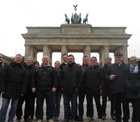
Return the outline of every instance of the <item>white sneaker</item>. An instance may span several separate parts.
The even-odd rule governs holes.
[[[90,122],[91,121],[91,117],[87,117],[83,122]]]

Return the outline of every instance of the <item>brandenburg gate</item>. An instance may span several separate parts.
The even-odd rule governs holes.
[[[63,24],[59,27],[27,27],[27,33],[22,35],[25,40],[25,57],[31,56],[32,58],[36,59],[37,57],[37,53],[39,52],[43,52],[43,55],[48,55],[51,60],[52,56],[52,52],[61,52],[61,54],[67,53],[70,52],[82,52],[84,56],[85,55],[89,57],[90,57],[91,53],[99,53],[99,62],[103,65],[105,62],[105,58],[109,57],[109,53],[122,52],[124,56],[124,62],[128,61],[127,49],[128,45],[128,39],[132,36],[129,34],[125,33],[126,27],[92,27],[92,25],[86,23],[83,19],[83,24],[79,18],[79,23],[74,17],[75,21],[73,20],[70,25],[69,20],[66,15],[66,22],[68,23]],[[78,16],[76,13],[75,14]],[[80,18],[80,14],[79,17]]]

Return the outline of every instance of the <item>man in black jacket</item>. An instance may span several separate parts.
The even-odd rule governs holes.
[[[63,63],[61,63],[60,68],[61,71],[64,65],[65,66],[67,63],[67,56],[68,56],[65,52],[62,56]]]
[[[2,94],[3,98],[1,110],[0,115],[0,122],[5,122],[7,110],[10,102],[11,100],[11,107],[9,112],[8,121],[9,122],[13,122],[13,120],[15,116],[18,102],[19,98],[19,97],[24,95],[26,90],[26,84],[27,86],[25,75],[26,77],[25,72],[25,70],[21,64],[22,60],[22,56],[19,54],[17,54],[14,59],[14,61],[10,63],[10,64],[5,67],[5,77],[4,81],[2,85]]]
[[[27,84],[27,89],[25,95],[20,97],[19,102],[18,100],[18,105],[16,113],[17,118],[17,122],[21,120],[22,119],[23,111],[23,104],[25,100],[24,115],[24,121],[27,122],[32,120],[34,115],[34,107],[35,97],[35,93],[32,92],[31,87],[31,82],[33,71],[34,71],[33,60],[31,57],[27,57],[25,60],[25,63],[23,65],[26,70]]]
[[[1,95],[2,85],[4,78],[4,70],[7,64],[3,62],[3,56],[0,52],[0,93]]]
[[[82,85],[79,91],[79,108],[78,106],[79,110],[79,115],[77,119],[79,121],[83,121],[84,109],[84,101],[86,94],[85,86],[83,82]],[[82,67],[81,65],[82,71],[82,75],[84,75],[86,68],[90,67],[89,66],[89,58],[87,56],[83,56],[82,61]],[[91,119],[93,116],[93,110],[91,113]],[[92,107],[93,109],[93,106]]]
[[[102,68],[100,68],[98,64],[97,59],[96,57],[91,57],[90,60],[90,66],[87,68],[86,68],[84,76],[84,83],[86,92],[87,102],[87,118],[83,121],[86,122],[90,122],[91,120],[92,115],[91,115],[93,112],[93,97],[94,97],[97,108],[98,118],[98,122],[101,122],[102,118],[101,104],[100,101],[100,90],[104,89],[103,88],[104,77]]]
[[[74,60],[75,60],[73,55],[69,55],[67,58],[68,62],[67,65],[65,65],[62,69],[61,74],[60,78],[61,76],[61,87],[63,91],[64,103],[64,122],[68,122],[71,118],[72,121],[75,121],[77,108],[77,94],[78,90],[81,86],[82,78],[82,71],[80,67],[75,64]],[[72,106],[71,108],[70,106],[70,101]]]
[[[115,63],[109,66],[107,70],[107,76],[109,80],[110,88],[112,96],[115,102],[116,122],[121,122],[121,112],[122,114],[121,107],[122,109],[121,103],[123,106],[123,116],[124,114],[123,120],[124,122],[128,122],[129,116],[129,109],[128,102],[126,98],[126,81],[128,78],[128,76],[129,66],[123,62],[123,54],[119,52],[118,52],[114,54],[115,62]]]
[[[108,57],[107,56],[106,61],[103,67],[104,75],[105,76],[104,81],[104,87],[102,95],[102,120],[105,120],[106,118],[106,113],[107,101],[107,97],[108,97],[111,103],[111,112],[110,113],[113,120],[117,119],[116,118],[115,115],[114,104],[114,100],[111,95],[110,91],[109,82],[105,75],[107,71],[107,69],[109,66],[110,64],[111,66],[112,58]]]
[[[41,122],[43,119],[43,107],[44,99],[46,99],[47,108],[46,110],[47,114],[46,112],[48,122],[53,122],[52,117],[53,117],[52,113],[53,111],[52,102],[53,104],[52,97],[53,99],[52,95],[53,96],[52,92],[56,92],[57,84],[58,83],[57,79],[57,75],[56,71],[53,67],[49,65],[49,57],[47,56],[43,56],[42,61],[42,65],[37,68],[36,69],[33,75],[32,82],[32,92],[36,92],[37,102],[37,107],[36,112],[37,122]]]

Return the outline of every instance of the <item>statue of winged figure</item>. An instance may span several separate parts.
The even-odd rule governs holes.
[[[74,7],[75,12],[77,9],[78,4],[77,5],[73,5]]]

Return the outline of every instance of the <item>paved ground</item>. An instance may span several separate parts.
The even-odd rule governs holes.
[[[115,121],[111,119],[110,112],[110,103],[108,100],[107,105],[107,115],[106,120],[103,120],[103,122],[115,122]],[[60,119],[63,120],[64,114],[64,107],[62,103],[62,100],[61,103],[61,107],[60,112],[61,110]],[[97,116],[96,108],[94,105],[94,121],[92,122],[98,122],[97,119],[98,121]],[[132,108],[130,103],[130,112],[132,112]],[[44,121],[42,122],[46,122],[45,118],[46,118],[44,115]],[[1,97],[0,99],[0,108],[1,106]],[[86,111],[86,102],[85,104],[85,113]],[[84,118],[86,118],[86,116],[84,113]],[[45,112],[45,108],[46,108],[44,105],[44,110]],[[23,119],[22,122],[24,122]],[[16,120],[14,121],[16,122]],[[35,120],[33,121],[35,122]]]

